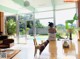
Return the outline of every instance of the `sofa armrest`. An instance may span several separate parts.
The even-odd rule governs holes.
[[[9,38],[8,37],[7,35],[0,35],[0,40],[4,40]]]
[[[3,40],[3,44],[7,44],[14,43],[14,40],[12,39],[5,39],[7,40]]]

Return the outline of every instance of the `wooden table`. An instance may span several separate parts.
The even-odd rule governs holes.
[[[0,52],[6,52],[7,54],[7,59],[11,59],[20,52],[20,50],[16,50],[10,49],[12,50],[5,50]]]
[[[8,54],[7,57],[7,59],[11,59],[21,51],[19,50],[14,50],[12,54]]]

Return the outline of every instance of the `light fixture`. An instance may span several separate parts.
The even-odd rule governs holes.
[[[30,5],[29,1],[25,0],[24,1],[24,6],[26,7],[30,6]]]
[[[78,2],[80,0],[64,0],[64,2]]]

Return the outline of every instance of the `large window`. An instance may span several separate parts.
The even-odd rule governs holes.
[[[57,34],[59,34],[60,37],[66,37],[66,22],[69,20],[70,21],[70,20],[73,20],[74,17],[76,13],[76,8],[68,8],[67,7],[63,9],[63,8],[62,9],[58,9],[57,10],[55,9],[55,11],[53,11],[53,10],[51,11],[50,9],[49,11],[42,11],[42,12],[35,13],[35,19],[39,20],[40,25],[41,23],[42,29],[38,27],[36,27],[36,30],[37,32],[36,33],[40,35],[40,34],[48,34],[48,31],[47,30],[48,30],[48,22],[53,22],[54,23],[54,20],[56,22],[55,25],[56,25],[56,29],[57,29]],[[73,22],[73,27],[76,27],[76,21]],[[44,31],[44,28],[45,28],[45,31]],[[41,31],[39,29],[41,29]],[[41,31],[43,31],[41,32]],[[55,12],[55,13],[54,12]],[[37,22],[36,22],[37,23]],[[69,24],[70,24],[70,23]],[[71,25],[70,25],[71,26]],[[42,29],[43,29],[43,30]]]
[[[48,39],[48,22],[52,22],[55,23],[57,31],[58,34],[62,36],[65,36],[66,34],[66,29],[65,25],[67,20],[73,20],[74,16],[76,13],[76,9],[74,5],[72,7],[72,4],[69,8],[68,6],[70,5],[66,4],[62,4],[62,5],[55,6],[55,8],[56,9],[52,10],[53,8],[52,6],[50,10],[50,8],[46,8],[46,9],[45,11],[45,7],[43,11],[41,10],[43,9],[39,10],[33,14],[33,13],[26,14],[22,14],[18,15],[18,18],[14,19],[16,18],[14,17],[10,16],[12,17],[7,17],[6,19],[6,24],[9,23],[12,25],[13,24],[9,22],[13,22],[15,24],[15,28],[17,25],[17,34],[19,39],[18,42],[20,42],[21,44],[21,42],[25,43],[27,39],[33,39],[33,35],[34,37],[35,33],[38,39],[44,39],[42,40],[47,39]],[[15,33],[16,29],[14,28],[13,30],[15,31],[10,32],[12,31],[7,29],[9,29],[9,26],[6,26],[6,33],[10,34],[14,33],[15,35],[16,31]],[[76,21],[73,22],[74,27],[76,27]],[[18,22],[16,24],[16,19],[17,19]],[[10,21],[8,20],[7,19],[12,19]]]
[[[7,16],[6,19],[5,23],[6,21],[6,26],[5,24],[6,28],[6,32],[8,35],[12,35],[16,34],[16,16]]]
[[[39,40],[47,40],[48,38],[48,26],[49,22],[53,22],[54,21],[53,18],[53,11],[41,11],[43,12],[39,12],[35,13],[36,25],[36,33],[37,37],[35,37]]]
[[[74,9],[68,9],[60,10],[55,12],[56,20],[57,31],[57,35],[58,34],[62,37],[67,38],[69,35],[68,31],[67,33],[68,29],[66,24],[68,24],[68,27],[71,28],[76,28],[76,20],[74,20],[74,17],[76,13],[76,8],[72,8]],[[75,29],[73,33],[75,35],[76,34]],[[72,22],[72,23],[71,24],[71,22]],[[67,35],[68,35],[68,36],[67,37]],[[73,37],[74,37],[74,36],[73,35]]]
[[[65,25],[66,20],[72,20],[76,12],[76,8],[72,9],[67,9],[58,11],[57,10],[55,15],[56,17],[56,25],[61,24]]]
[[[45,12],[41,12],[35,13],[35,19],[44,18],[52,18],[53,16],[53,11],[43,11]]]
[[[13,38],[15,41],[16,43],[17,41],[16,37],[15,39],[16,33],[16,24],[17,26],[16,21],[16,16],[6,16],[5,25],[5,32],[8,36],[8,38]]]
[[[32,26],[33,27],[32,14],[23,14],[18,16],[18,20],[19,24],[18,22],[19,28],[18,32],[19,30],[19,43],[26,43],[27,39],[30,39],[31,35],[33,35],[33,31],[32,28],[33,30]]]

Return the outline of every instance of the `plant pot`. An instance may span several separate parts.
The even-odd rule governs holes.
[[[72,40],[72,34],[73,30],[72,29],[68,29],[69,37],[70,40]]]
[[[69,32],[67,33],[72,33],[74,31],[71,29],[66,30]]]

